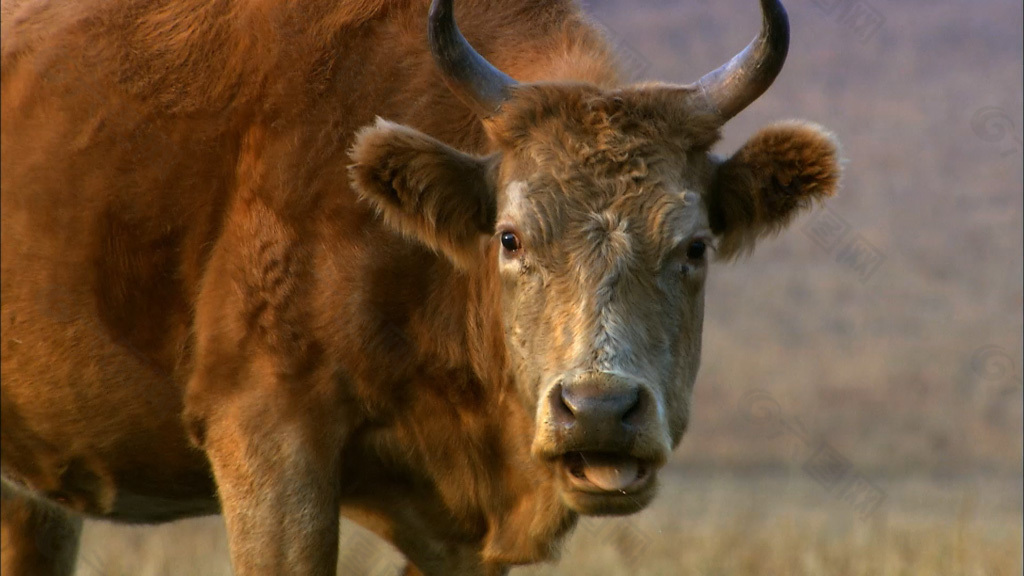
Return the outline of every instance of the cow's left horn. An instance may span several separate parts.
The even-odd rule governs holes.
[[[445,83],[461,100],[483,117],[492,116],[507,98],[511,87],[517,85],[516,81],[492,65],[471,46],[459,30],[454,20],[453,0],[433,0],[429,11],[428,22],[428,39],[431,52],[435,61],[442,73]]]
[[[762,28],[757,37],[741,52],[724,65],[702,77],[696,84],[706,104],[725,121],[733,117],[754,101],[767,90],[781,70],[785,61],[789,44],[789,23],[786,11],[779,0],[761,0],[763,17]]]

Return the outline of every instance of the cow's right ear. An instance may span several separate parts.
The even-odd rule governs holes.
[[[409,127],[378,119],[375,125],[366,127],[357,133],[350,155],[354,163],[350,168],[351,181],[358,194],[373,205],[391,228],[445,255],[461,268],[471,268],[481,255],[480,236],[493,234],[496,216],[496,199],[488,159],[466,154]]]

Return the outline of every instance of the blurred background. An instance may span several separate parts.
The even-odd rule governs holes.
[[[628,518],[584,520],[571,538],[559,564],[513,570],[517,575],[756,575],[1018,575],[1022,573],[1022,197],[1022,3],[1018,0],[788,0],[793,36],[787,67],[765,96],[727,125],[719,153],[728,154],[765,123],[798,116],[830,127],[843,144],[846,167],[841,194],[738,263],[713,265],[708,288],[703,365],[697,384],[691,429],[664,474],[660,498],[645,512]],[[584,7],[608,35],[637,79],[690,82],[738,52],[758,30],[760,13],[754,0],[590,0]],[[202,519],[158,527],[127,528],[92,522],[85,529],[80,575],[230,575],[223,525],[219,519]],[[366,532],[346,522],[339,573],[381,576],[400,572],[401,557]]]

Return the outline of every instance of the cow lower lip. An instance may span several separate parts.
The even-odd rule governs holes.
[[[628,455],[591,452],[569,452],[562,457],[562,463],[569,486],[578,491],[600,494],[612,494],[617,493],[626,494],[642,489],[646,486],[651,475],[650,471],[652,467],[649,462]]]

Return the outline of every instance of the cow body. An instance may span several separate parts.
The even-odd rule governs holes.
[[[564,455],[536,432],[549,395],[557,393],[574,412],[568,379],[524,395],[520,374],[531,369],[507,344],[514,321],[534,312],[509,310],[508,277],[441,242],[422,240],[363,189],[363,201],[349,183],[350,150],[364,166],[374,136],[356,132],[381,116],[468,154],[465,165],[507,147],[446,83],[428,51],[424,2],[211,3],[91,1],[61,5],[42,2],[4,3],[2,153],[2,439],[4,567],[16,573],[66,573],[73,560],[81,514],[128,522],[157,522],[218,512],[226,515],[234,569],[241,574],[328,574],[335,565],[339,509],[397,545],[426,574],[502,573],[509,565],[548,559],[579,513],[629,512],[601,502],[567,499],[554,469],[540,454]],[[467,37],[493,64],[519,80],[585,84],[595,93],[618,87],[618,73],[605,44],[568,2],[461,3],[457,18]],[[669,410],[658,389],[641,383],[634,406],[648,406],[659,432],[639,466],[658,466],[685,429],[685,413]],[[518,182],[515,166],[490,162],[485,181]],[[499,260],[497,240],[480,241],[483,263]],[[508,201],[501,201],[481,230],[512,213]],[[704,187],[714,169],[710,164],[684,179]],[[708,128],[709,137],[686,140],[704,152],[718,132]],[[396,135],[397,125],[377,125],[380,138]],[[670,377],[692,382],[696,363],[681,372]],[[642,507],[653,495],[653,480],[637,497]],[[448,187],[470,186],[457,172]]]

